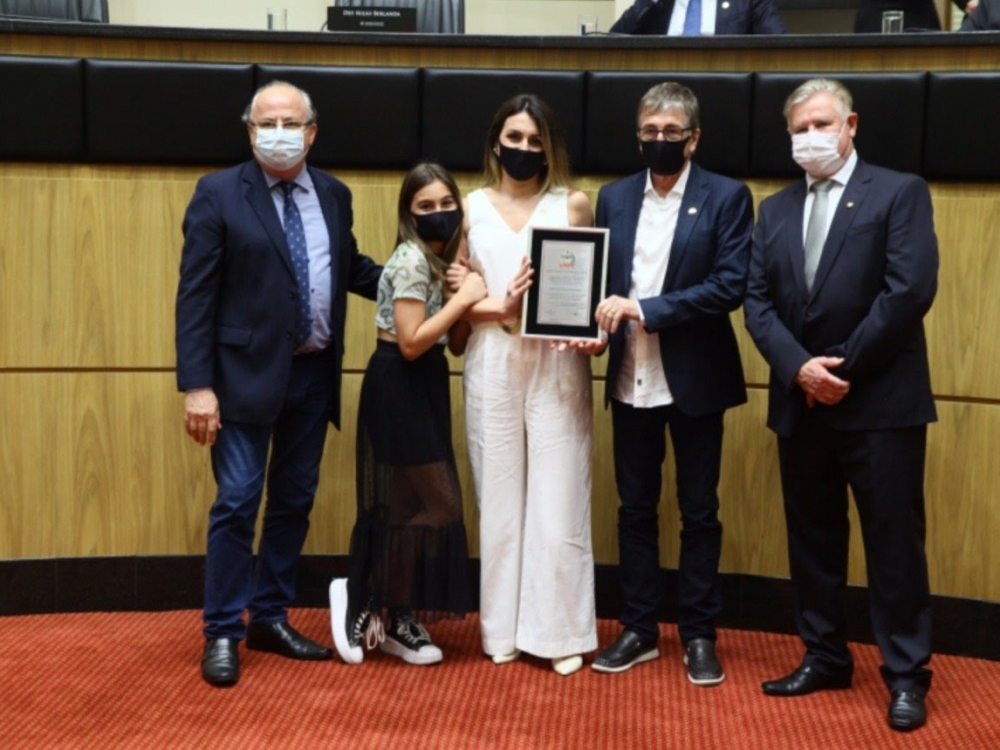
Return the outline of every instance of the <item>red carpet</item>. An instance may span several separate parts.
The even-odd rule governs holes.
[[[885,726],[886,692],[878,675],[878,653],[872,646],[855,646],[855,688],[792,699],[766,698],[759,690],[761,680],[779,676],[796,665],[802,652],[794,637],[728,630],[720,632],[719,645],[728,679],[719,687],[700,689],[687,683],[674,627],[664,627],[660,659],[619,675],[600,675],[587,668],[565,679],[555,675],[546,661],[530,659],[498,667],[481,655],[476,619],[436,624],[430,631],[445,653],[444,665],[414,668],[379,652],[370,652],[363,665],[350,667],[339,662],[297,663],[269,654],[242,650],[243,675],[238,687],[214,690],[200,680],[200,612],[184,611],[164,613],[75,614],[11,617],[0,620],[0,748],[726,748],[1000,748],[1000,663],[936,655],[927,727],[905,736]],[[329,644],[327,612],[313,609],[293,611],[291,621],[305,633]],[[615,622],[600,622],[601,643],[609,642],[617,631]]]

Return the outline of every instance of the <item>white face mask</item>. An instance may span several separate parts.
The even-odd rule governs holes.
[[[304,158],[305,152],[304,137],[305,129],[291,131],[280,127],[257,129],[255,151],[260,160],[269,167],[278,170],[286,170],[292,168]]]
[[[839,148],[840,137],[847,122],[838,133],[831,133],[812,130],[792,135],[792,155],[797,164],[811,175],[830,175],[836,173],[846,163],[846,159],[840,155]]]

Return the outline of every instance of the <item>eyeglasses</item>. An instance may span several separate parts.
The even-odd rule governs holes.
[[[300,131],[308,127],[313,123],[303,123],[293,120],[286,121],[264,120],[256,123],[252,122],[253,127],[259,130],[273,130],[280,126],[283,129],[287,131]]]
[[[686,133],[691,132],[692,128],[680,128],[675,126],[671,126],[661,129],[651,126],[646,126],[637,130],[638,137],[641,141],[648,142],[656,141],[661,134],[666,141],[674,142],[678,142],[684,139]]]

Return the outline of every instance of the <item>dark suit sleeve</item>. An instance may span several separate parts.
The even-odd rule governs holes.
[[[886,364],[896,357],[902,347],[913,339],[932,303],[937,290],[938,250],[933,224],[933,210],[928,187],[921,178],[910,174],[894,198],[887,217],[886,240],[886,264],[883,288],[864,317],[844,344],[831,347],[826,354],[845,358],[845,362],[836,374],[848,380],[864,375]]]
[[[979,4],[964,20],[959,31],[972,31],[989,30],[990,28],[987,17],[987,9],[986,0],[982,0]]]
[[[215,346],[214,324],[220,287],[225,233],[217,197],[202,177],[187,210],[182,224],[184,240],[175,313],[176,323],[177,384],[180,391],[213,386]]]
[[[753,0],[751,11],[751,27],[748,33],[755,34],[783,34],[787,32],[786,26],[777,11],[772,0]]]
[[[681,325],[703,318],[724,315],[738,308],[743,301],[746,287],[753,221],[753,209],[750,191],[744,184],[731,191],[722,201],[715,219],[716,251],[711,272],[700,283],[640,301],[647,331],[656,331],[672,326]]]
[[[656,0],[638,0],[624,12],[620,18],[613,24],[609,31],[613,33],[632,34],[648,34],[663,33],[662,29],[658,31],[650,29],[648,17],[652,9],[658,4]]]
[[[605,208],[606,203],[605,192],[606,188],[604,187],[599,189],[595,213],[595,227],[603,228],[607,228],[607,218]]]
[[[744,304],[745,325],[757,347],[779,381],[791,388],[800,369],[812,356],[798,341],[782,320],[775,305],[768,275],[768,250],[766,246],[768,213],[766,200],[762,205],[753,238],[746,297]],[[784,279],[781,283],[794,284],[794,279]]]

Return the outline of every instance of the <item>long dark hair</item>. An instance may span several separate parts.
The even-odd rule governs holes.
[[[420,248],[426,257],[434,279],[443,279],[448,267],[455,259],[462,237],[462,221],[458,221],[458,226],[453,235],[445,242],[440,255],[435,254],[431,249],[419,236],[411,207],[414,196],[423,188],[439,180],[448,189],[455,201],[460,219],[464,219],[460,191],[451,174],[441,165],[431,162],[422,162],[413,167],[405,177],[400,190],[398,205],[398,214],[397,245],[408,242]]]
[[[509,99],[501,105],[494,117],[488,131],[483,158],[484,182],[488,187],[496,187],[500,183],[502,168],[494,150],[499,142],[506,120],[513,115],[524,112],[530,116],[539,130],[547,163],[541,174],[542,192],[546,192],[552,188],[569,188],[571,179],[566,144],[562,129],[554,112],[546,102],[534,94],[520,94]]]

